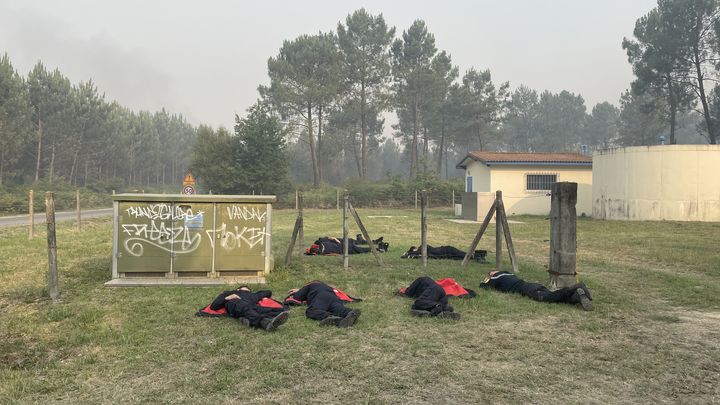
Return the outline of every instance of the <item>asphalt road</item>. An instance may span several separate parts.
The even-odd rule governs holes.
[[[0,227],[8,227],[22,225],[27,225],[29,222],[29,218],[27,214],[23,215],[0,217]],[[104,209],[81,210],[81,219],[93,218],[107,216],[112,216],[112,208],[103,208]],[[76,218],[76,211],[62,211],[60,212],[56,212],[55,218],[56,222],[72,220]],[[44,224],[46,217],[45,213],[41,213],[37,214],[34,214],[34,221],[35,225],[40,224]]]

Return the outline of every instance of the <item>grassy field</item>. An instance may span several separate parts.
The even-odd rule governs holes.
[[[243,402],[450,403],[580,403],[720,403],[720,224],[704,223],[578,221],[578,272],[593,292],[595,311],[586,313],[570,305],[541,304],[516,295],[480,291],[476,299],[451,301],[463,318],[458,322],[410,317],[410,300],[391,295],[394,289],[408,285],[416,276],[451,277],[473,289],[492,265],[473,263],[463,270],[457,262],[433,261],[424,269],[418,262],[398,258],[409,246],[419,244],[419,214],[412,210],[360,210],[373,237],[382,235],[391,243],[385,268],[378,268],[371,255],[351,256],[351,269],[343,270],[341,257],[305,257],[270,274],[268,287],[281,296],[288,289],[318,277],[366,300],[355,305],[364,311],[354,329],[323,328],[305,318],[302,308],[293,309],[290,320],[273,334],[244,328],[230,319],[201,319],[192,315],[216,296],[217,288],[104,288],[103,283],[110,279],[111,224],[108,219],[89,222],[81,234],[72,229],[72,222],[59,225],[58,241],[62,302],[54,305],[46,299],[46,249],[43,237],[28,241],[25,228],[0,229],[0,403],[68,402],[73,403],[218,403]],[[549,222],[543,217],[513,217],[522,224],[510,224],[523,278],[546,282]],[[434,209],[429,216],[429,244],[453,244],[465,250],[479,225],[449,223],[450,212]],[[307,211],[305,237],[341,234],[340,216],[334,211]],[[276,211],[273,223],[274,251],[277,263],[282,261],[294,218],[291,211]],[[494,239],[484,238],[479,248],[494,250]],[[371,218],[367,215],[389,215],[393,218]],[[495,236],[491,225],[486,236]]]

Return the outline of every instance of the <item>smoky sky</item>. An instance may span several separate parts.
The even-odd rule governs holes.
[[[262,2],[218,1],[18,1],[0,0],[0,53],[7,52],[16,69],[25,77],[39,59],[50,69],[58,68],[74,82],[92,79],[109,100],[115,100],[132,109],[158,110],[162,107],[185,116],[194,124],[202,123],[232,127],[235,113],[241,115],[257,98],[257,85],[267,83],[267,58],[276,55],[283,41],[300,35],[335,30],[339,21],[355,10],[364,7],[373,14],[382,13],[390,26],[395,26],[399,35],[416,19],[423,19],[435,37],[437,47],[449,52],[461,73],[472,67],[491,70],[495,82],[509,81],[513,88],[523,84],[540,91],[569,91],[583,95],[589,112],[595,103],[607,101],[617,105],[619,97],[632,81],[632,72],[620,44],[624,36],[631,36],[635,21],[655,6],[652,0],[549,0],[445,1],[266,1]]]

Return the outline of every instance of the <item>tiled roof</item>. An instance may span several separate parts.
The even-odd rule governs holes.
[[[465,168],[469,158],[487,165],[498,164],[543,164],[547,165],[551,164],[568,165],[592,165],[592,157],[590,156],[577,153],[565,153],[543,152],[531,153],[509,152],[496,152],[474,151],[469,153],[457,166],[459,168]]]

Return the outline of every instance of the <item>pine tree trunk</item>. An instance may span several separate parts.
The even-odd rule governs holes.
[[[55,153],[55,145],[54,142],[51,148],[51,156],[49,172],[49,183],[51,183],[52,185],[54,175],[54,171]]]
[[[669,144],[676,144],[675,134],[676,124],[677,102],[673,91],[673,87],[671,78],[670,74],[666,74],[666,78],[668,89],[668,97],[670,112],[670,135]]]
[[[442,166],[444,150],[445,127],[445,119],[444,114],[441,118],[441,133],[440,144],[438,148],[438,162],[437,169],[438,177],[441,178],[442,172]]]
[[[361,81],[361,164],[360,177],[364,179],[367,175],[367,158],[368,154],[367,147],[367,137],[368,133],[366,123],[366,102],[365,85],[364,81]]]
[[[716,136],[704,88],[704,79],[701,67],[701,64],[698,47],[694,47],[693,62],[696,69],[698,88],[698,94],[700,98],[703,109],[703,114],[705,119],[709,137],[710,144],[717,144]]]
[[[0,188],[3,184],[4,171],[5,159],[5,150],[3,147],[0,151]]]
[[[322,122],[323,112],[322,105],[318,105],[318,122],[319,120],[318,127],[317,144],[318,168],[319,178],[322,182],[323,174],[323,160],[324,153],[322,145],[322,126],[323,128]]]
[[[307,109],[307,120],[308,140],[312,166],[313,174],[313,183],[316,188],[320,185],[320,175],[318,166],[317,157],[315,146],[315,142],[312,125],[312,105],[308,102]]]
[[[88,162],[86,159],[85,164],[85,169],[84,178],[83,187],[87,187],[88,173]]]
[[[419,128],[419,124],[420,120],[418,108],[418,102],[417,97],[415,97],[414,104],[413,112],[414,116],[414,122],[410,154],[410,178],[414,178],[417,177],[417,152],[418,146]]]
[[[41,162],[42,140],[42,122],[38,117],[38,137],[37,156],[36,165],[35,178],[35,182],[39,182],[39,177]]]

